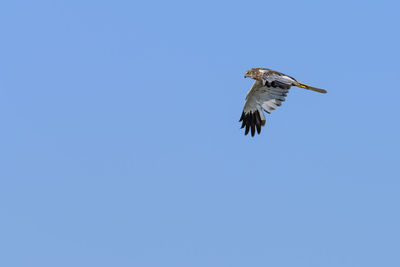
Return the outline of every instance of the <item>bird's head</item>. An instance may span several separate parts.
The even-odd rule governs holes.
[[[247,71],[246,70],[244,77],[245,78],[249,77],[250,78],[255,79],[257,74],[256,70],[255,69],[251,69]]]

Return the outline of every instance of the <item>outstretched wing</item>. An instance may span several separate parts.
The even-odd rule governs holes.
[[[256,129],[259,135],[261,131],[261,127],[265,125],[266,119],[263,110],[270,113],[283,103],[292,83],[281,78],[273,79],[272,75],[266,77],[266,80],[262,82],[257,80],[255,82],[252,87],[249,91],[246,97],[244,108],[241,117],[239,121],[243,121],[241,128],[247,127],[245,129],[245,134],[246,136],[251,129],[251,135],[254,136]]]

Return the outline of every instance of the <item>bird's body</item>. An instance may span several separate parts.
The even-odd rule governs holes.
[[[253,85],[247,94],[244,107],[240,121],[242,121],[242,128],[246,127],[245,130],[245,135],[247,135],[251,129],[251,135],[254,136],[256,130],[259,135],[261,131],[261,127],[265,125],[266,119],[263,110],[269,113],[277,107],[284,101],[291,86],[295,86],[306,89],[322,93],[326,93],[326,90],[313,87],[298,81],[292,77],[276,71],[264,68],[255,68],[248,70],[245,74],[245,78],[249,77],[255,80]]]

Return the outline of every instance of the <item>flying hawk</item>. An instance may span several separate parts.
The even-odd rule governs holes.
[[[327,93],[326,90],[313,87],[298,81],[292,77],[270,69],[264,68],[254,68],[247,71],[244,76],[245,78],[249,77],[255,80],[253,85],[247,94],[243,111],[239,122],[242,121],[241,129],[245,127],[245,135],[247,135],[251,128],[251,135],[254,136],[256,130],[259,135],[261,131],[261,127],[265,125],[266,119],[263,110],[270,114],[271,111],[276,109],[284,101],[291,86],[295,86],[309,90],[312,90],[321,93]]]

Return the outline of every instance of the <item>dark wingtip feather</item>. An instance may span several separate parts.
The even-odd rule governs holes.
[[[242,112],[242,114],[240,118],[239,122],[243,120],[245,116],[244,112]]]
[[[255,115],[256,124],[261,124],[261,119],[260,115],[258,111],[257,112],[256,110]]]
[[[246,136],[248,134],[250,127],[249,129],[249,124],[246,124],[245,133]]]
[[[260,135],[261,129],[261,125],[257,124],[256,127],[258,135],[259,133]]]
[[[257,133],[260,134],[261,130],[261,118],[258,110],[257,112],[256,110],[255,115],[256,123]]]
[[[245,135],[246,135],[250,132],[251,132],[251,136],[254,137],[256,132],[259,134],[261,133],[261,127],[265,125],[265,120],[261,120],[261,116],[258,110],[257,110],[253,112],[243,113],[241,118],[242,124],[241,128],[247,127],[245,129]]]
[[[251,132],[251,136],[254,136],[255,130],[255,116],[253,112],[250,112],[250,122]]]

